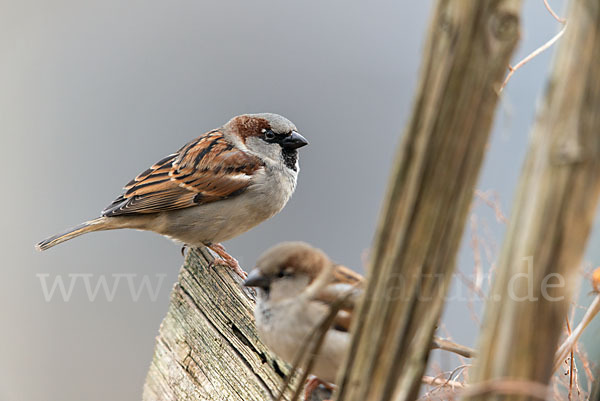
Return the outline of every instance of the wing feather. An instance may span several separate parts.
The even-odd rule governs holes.
[[[241,193],[248,187],[255,172],[264,166],[260,159],[237,148],[227,141],[222,131],[213,130],[188,143],[177,152],[164,158],[137,176],[126,185],[123,193],[102,212],[102,216],[111,216],[154,213],[191,207],[232,197]]]
[[[363,293],[365,280],[361,275],[346,267],[341,265],[336,265],[333,270],[332,281],[327,285],[316,295],[315,300],[331,306],[336,300],[345,298],[344,302],[336,316],[332,325],[332,329],[340,331],[349,331],[354,309]]]

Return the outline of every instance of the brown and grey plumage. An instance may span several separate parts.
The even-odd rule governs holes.
[[[298,351],[302,349],[308,336],[312,334],[329,313],[331,304],[342,296],[347,300],[335,317],[334,323],[327,332],[321,351],[316,357],[312,373],[325,382],[335,383],[336,376],[350,341],[349,332],[353,309],[362,293],[363,280],[362,276],[343,266],[333,263],[324,252],[302,242],[283,242],[266,251],[259,259],[254,270],[250,274],[244,285],[258,288],[259,292],[255,309],[255,316],[257,328],[260,337],[271,350],[289,363],[293,362]]]
[[[125,228],[153,231],[192,246],[209,246],[243,275],[235,259],[231,258],[218,243],[232,238],[248,230],[277,213],[284,207],[295,189],[299,170],[297,149],[307,144],[293,123],[281,116],[269,113],[236,116],[222,127],[208,132],[193,140],[174,153],[164,158],[129,182],[120,196],[104,209],[99,218],[86,222],[63,233],[51,237],[37,244],[36,249],[45,250],[63,242],[89,232]]]

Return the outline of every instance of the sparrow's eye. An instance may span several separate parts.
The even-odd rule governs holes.
[[[285,269],[280,271],[277,273],[277,278],[282,278],[289,277],[293,276],[293,272],[289,269]]]
[[[264,139],[268,141],[274,140],[276,136],[274,132],[270,130],[269,130],[264,133]]]

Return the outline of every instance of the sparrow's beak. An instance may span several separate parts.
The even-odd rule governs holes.
[[[249,274],[245,282],[244,281],[244,286],[249,287],[256,287],[266,289],[270,288],[271,281],[269,278],[262,275],[259,269],[253,269]]]
[[[283,139],[281,143],[281,146],[286,149],[295,149],[308,145],[308,141],[301,135],[297,132],[296,131],[292,131],[292,133]]]

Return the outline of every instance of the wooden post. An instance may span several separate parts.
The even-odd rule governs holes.
[[[241,286],[241,279],[228,268],[220,266],[209,267],[213,258],[206,249],[191,249],[172,292],[169,310],[160,327],[153,358],[144,387],[143,400],[148,401],[226,401],[265,401],[277,394],[289,369],[284,362],[275,358],[260,341],[255,331],[253,312],[254,303],[252,294]]]
[[[478,360],[471,372],[473,387],[481,390],[472,400],[532,400],[537,398],[530,394],[501,395],[503,382],[508,378],[512,381],[530,382],[525,388],[544,388],[549,382],[553,373],[553,359],[561,331],[564,326],[568,307],[590,228],[592,224],[600,190],[600,2],[596,0],[572,0],[567,20],[568,26],[560,43],[543,105],[538,115],[497,269],[497,274],[490,299],[487,303]],[[493,397],[484,389],[494,386]]]
[[[487,144],[500,89],[508,63],[519,37],[520,0],[439,0],[429,30],[419,86],[413,113],[396,160],[377,234],[368,272],[368,289],[355,321],[353,340],[347,361],[347,368],[340,379],[339,400],[348,401],[411,400],[416,398],[436,327],[455,265],[455,259]]]
[[[589,400],[592,401],[600,401],[600,367],[598,363],[600,361],[596,361],[597,369],[596,367],[595,374],[595,379],[596,379],[593,385],[592,393]]]

